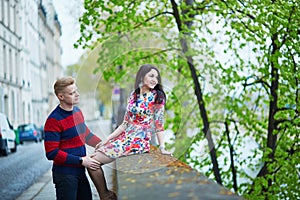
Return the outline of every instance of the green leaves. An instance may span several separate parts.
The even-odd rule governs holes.
[[[98,55],[98,60],[93,69],[94,74],[102,73],[104,79],[130,87],[134,79],[133,75],[140,64],[151,63],[159,66],[168,97],[166,108],[166,128],[174,131],[175,139],[171,146],[175,148],[175,155],[199,170],[207,169],[204,173],[211,178],[212,172],[212,164],[208,156],[210,151],[207,145],[202,131],[204,126],[199,112],[197,99],[194,92],[195,85],[191,76],[189,65],[192,62],[196,69],[196,75],[201,87],[213,138],[218,155],[227,155],[226,150],[231,144],[234,150],[250,147],[243,143],[246,136],[251,138],[260,146],[245,158],[241,152],[234,155],[240,166],[236,165],[236,174],[247,182],[238,185],[238,193],[250,199],[299,198],[299,192],[296,187],[299,170],[296,166],[299,159],[299,86],[300,78],[299,67],[300,43],[299,33],[300,21],[299,2],[294,0],[282,1],[257,0],[251,1],[195,1],[191,6],[183,1],[95,1],[85,0],[85,12],[81,18],[81,36],[75,45],[93,49]],[[219,157],[218,162],[223,163],[220,171],[225,187],[232,187],[232,172],[227,168],[231,160],[226,156],[226,163]],[[223,134],[225,121],[230,122],[230,137],[233,142],[229,145]],[[261,174],[257,177],[252,177],[243,170],[244,165],[258,173],[262,166],[267,170]],[[180,13],[176,19],[175,10]],[[123,66],[122,71],[117,70],[119,66]],[[188,136],[190,132],[195,133]]]
[[[295,100],[299,94],[294,84],[299,78],[294,78],[292,74],[288,75],[291,71],[295,70],[295,64],[288,61],[293,50],[285,48],[285,45],[291,45],[290,40],[297,40],[299,43],[299,38],[293,33],[298,32],[297,28],[291,28],[295,18],[299,18],[299,13],[291,12],[300,4],[293,1],[283,2],[254,1],[242,4],[235,1],[226,1],[225,6],[228,12],[223,16],[233,21],[230,24],[234,30],[226,32],[231,38],[225,53],[228,54],[233,50],[233,55],[238,61],[241,68],[246,69],[250,69],[250,74],[241,75],[238,67],[234,65],[223,67],[223,73],[222,80],[225,85],[244,86],[239,98],[243,100],[239,102],[238,107],[230,106],[233,112],[240,121],[248,121],[245,127],[251,135],[255,136],[257,141],[262,145],[264,153],[264,164],[267,169],[263,176],[254,180],[249,198],[262,198],[266,197],[273,200],[277,195],[281,196],[285,193],[280,186],[283,180],[279,178],[281,173],[287,166],[284,164],[287,158],[286,151],[281,151],[282,147],[291,147],[290,139],[282,136],[284,135],[294,139],[296,133],[293,127],[295,127],[295,121],[299,116],[292,105],[298,104]],[[248,54],[255,53],[257,60],[251,59],[248,65],[244,65],[248,62],[239,62],[246,59],[240,56],[238,49],[249,46],[249,41],[253,45],[252,52],[247,52]],[[299,196],[299,194],[294,186],[289,187],[287,183],[292,180],[283,179],[286,185],[285,190],[294,191],[293,195]],[[239,48],[234,48],[235,40],[240,41],[242,37],[248,43],[240,43]],[[257,78],[252,81],[242,81],[252,76]],[[229,86],[229,93],[234,93],[235,88]],[[271,143],[276,145],[275,149],[268,147]],[[273,135],[280,137],[279,141],[274,140]],[[256,106],[254,110],[250,109],[254,102]],[[267,109],[275,109],[275,112],[267,112]],[[275,122],[267,121],[273,118],[277,119]],[[262,84],[264,91],[257,86]],[[245,112],[239,112],[241,107]],[[252,96],[258,94],[260,90],[260,96]],[[287,143],[280,143],[285,140]],[[254,8],[256,12],[251,12]]]

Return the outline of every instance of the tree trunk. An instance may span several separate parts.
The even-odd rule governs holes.
[[[202,92],[196,71],[196,69],[193,63],[193,58],[190,56],[186,56],[187,61],[191,74],[194,83],[194,87],[196,98],[197,96],[198,105],[202,120],[204,125],[203,132],[208,142],[208,144],[210,151],[210,156],[212,161],[213,167],[214,176],[215,176],[217,182],[222,185],[222,181],[218,164],[216,152],[213,140],[211,135],[210,126],[206,111]],[[179,32],[181,33],[183,32],[182,27],[182,21],[181,21],[177,5],[175,1],[171,0],[174,15],[177,25]],[[188,52],[188,48],[187,39],[185,38],[181,38],[180,41],[183,53],[184,53]],[[193,5],[193,0],[186,0],[185,4],[189,5]],[[192,25],[191,21],[184,24],[188,27]],[[185,36],[188,36],[187,33],[184,33]]]
[[[276,148],[277,138],[277,134],[273,133],[276,129],[275,125],[276,123],[275,115],[278,109],[277,103],[278,99],[278,93],[277,95],[278,90],[279,78],[279,73],[278,69],[275,65],[274,61],[271,61],[271,83],[270,94],[271,94],[269,106],[269,112],[268,127],[267,144],[267,148],[269,148],[272,150],[270,154],[269,153],[268,158],[270,158],[271,162],[273,161]],[[259,177],[263,177],[270,173],[271,173],[268,169],[268,165],[270,161],[269,162],[265,162],[262,168],[258,174],[257,176]],[[276,43],[277,39],[277,34],[275,34],[272,38],[272,48],[271,57],[273,54],[273,57],[278,50],[278,47]],[[272,186],[272,180],[268,179],[268,186]],[[267,188],[264,189],[267,190]]]
[[[232,143],[231,145],[230,133],[229,126],[227,121],[225,121],[225,126],[227,138],[230,152],[230,157],[231,165],[230,165],[232,173],[232,178],[234,191],[237,192],[238,190],[237,179],[235,166],[234,161],[234,149]]]

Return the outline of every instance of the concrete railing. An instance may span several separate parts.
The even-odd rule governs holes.
[[[224,200],[243,199],[243,198],[233,193],[229,190],[210,180],[206,177],[193,169],[189,166],[173,157],[160,154],[156,148],[152,148],[151,153],[146,154],[142,154],[119,158],[116,162],[116,188],[118,195],[118,199],[123,200],[165,200],[169,199],[176,200]]]

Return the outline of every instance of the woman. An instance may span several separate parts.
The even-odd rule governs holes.
[[[165,149],[164,142],[164,125],[163,120],[166,97],[161,84],[161,77],[159,71],[156,67],[149,64],[145,65],[142,65],[137,73],[134,86],[135,90],[131,94],[128,101],[126,113],[125,114],[123,123],[111,134],[104,140],[97,145],[95,152],[92,157],[103,164],[106,164],[111,162],[118,157],[131,155],[135,154],[146,153],[150,152],[150,141],[152,133],[156,134],[158,139],[159,147],[162,154],[172,154]],[[102,169],[97,170],[89,170],[90,175],[94,183],[101,198],[113,199],[115,198],[113,193],[107,189]]]

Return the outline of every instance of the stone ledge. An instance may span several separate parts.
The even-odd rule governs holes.
[[[183,200],[187,199],[196,200],[206,200],[210,199],[223,200],[244,199],[243,198],[226,189],[218,184],[212,181],[189,166],[173,157],[161,154],[154,148],[151,153],[145,154],[141,154],[120,158],[116,160],[117,191],[119,199],[124,200],[165,200],[169,199],[176,200]]]

